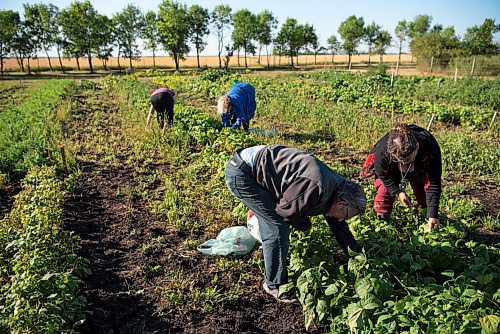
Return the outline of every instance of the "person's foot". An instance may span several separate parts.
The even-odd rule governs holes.
[[[284,292],[280,294],[278,288],[270,288],[265,281],[263,284],[263,288],[265,292],[272,296],[279,301],[284,303],[296,305],[300,305],[300,303],[293,292],[289,291],[288,292]]]
[[[377,213],[377,218],[387,222],[390,222],[391,220],[391,214],[389,213]]]

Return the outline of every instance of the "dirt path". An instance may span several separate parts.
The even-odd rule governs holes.
[[[117,98],[100,91],[78,96],[78,109],[74,115],[70,130],[78,147],[77,158],[81,172],[77,177],[77,187],[64,205],[66,226],[81,238],[80,255],[88,259],[92,274],[86,280],[81,292],[87,299],[89,313],[86,321],[80,329],[82,333],[297,333],[305,332],[301,308],[278,304],[259,289],[262,277],[258,270],[250,268],[246,282],[241,282],[244,293],[237,298],[226,303],[217,303],[208,311],[188,305],[175,304],[168,293],[183,285],[190,286],[186,293],[203,290],[217,272],[223,277],[224,269],[219,268],[218,259],[183,248],[184,239],[169,227],[165,217],[152,214],[148,208],[147,196],[138,196],[133,192],[141,183],[141,178],[151,176],[156,172],[168,169],[168,165],[159,161],[144,168],[145,163],[133,153],[133,142],[123,134],[123,124],[117,107],[111,101]],[[147,190],[154,192],[161,182],[150,182]],[[228,281],[220,284],[232,285],[241,283]],[[201,234],[200,239],[209,238]],[[321,333],[324,329],[311,332]],[[183,298],[182,294],[173,297]]]

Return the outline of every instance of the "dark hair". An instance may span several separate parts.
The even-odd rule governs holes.
[[[337,197],[339,201],[345,201],[350,209],[355,209],[360,214],[364,214],[366,207],[366,196],[363,187],[349,180],[345,180],[339,189]]]
[[[403,160],[412,154],[417,146],[417,141],[415,137],[411,132],[408,126],[402,123],[397,123],[389,132],[388,141],[387,146],[391,159]]]

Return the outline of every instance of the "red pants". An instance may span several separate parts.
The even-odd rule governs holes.
[[[374,201],[374,209],[376,213],[385,214],[390,214],[392,211],[395,197],[390,194],[380,179],[376,178],[375,181],[375,188],[377,192]],[[424,184],[414,180],[409,180],[411,186],[414,192],[418,206],[426,209],[426,197]]]

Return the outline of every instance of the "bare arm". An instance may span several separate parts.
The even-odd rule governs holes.
[[[153,114],[155,110],[153,106],[151,105],[148,116],[147,115],[147,120],[146,129],[148,129],[150,125]]]

